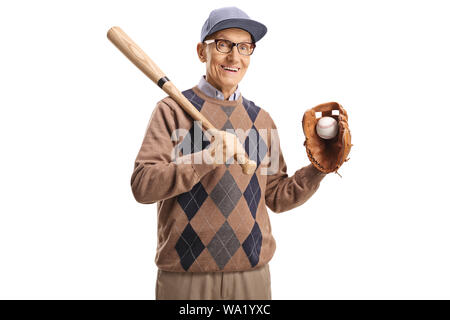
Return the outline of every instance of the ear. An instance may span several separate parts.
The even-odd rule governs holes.
[[[198,56],[200,61],[204,63],[205,61],[206,63],[206,46],[204,44],[199,42],[197,45],[197,50]]]

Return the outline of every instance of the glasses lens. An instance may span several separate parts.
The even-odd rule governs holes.
[[[243,55],[251,55],[253,51],[254,47],[253,44],[249,43],[240,43],[238,47],[238,51]]]
[[[216,45],[219,52],[225,53],[229,53],[231,51],[232,47],[232,43],[230,41],[224,40],[218,40]]]

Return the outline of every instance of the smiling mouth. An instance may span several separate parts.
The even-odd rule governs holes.
[[[241,69],[237,67],[235,67],[220,65],[222,69],[226,70],[224,71],[233,72],[237,72]]]

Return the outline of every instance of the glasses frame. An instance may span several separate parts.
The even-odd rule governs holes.
[[[251,56],[253,53],[256,47],[256,44],[253,42],[245,42],[235,43],[229,40],[225,39],[210,39],[208,40],[204,40],[204,43],[209,44],[215,42],[216,45],[216,49],[218,52],[227,54],[231,52],[232,52],[234,46],[236,46],[239,53],[240,54],[246,56]],[[219,50],[218,45],[218,41],[226,41],[232,44],[231,48],[229,52],[223,52]],[[249,54],[244,54],[240,52],[239,45],[242,44],[251,44],[253,47],[253,49],[251,53]]]

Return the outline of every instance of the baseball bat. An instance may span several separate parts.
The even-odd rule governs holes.
[[[118,26],[114,26],[108,30],[107,35],[108,39],[134,64],[148,77],[164,91],[186,111],[195,121],[201,121],[203,129],[207,130],[215,128],[192,104],[165,75],[160,69],[135,42]],[[245,174],[252,174],[256,168],[256,163],[245,156],[238,156],[237,160]]]

